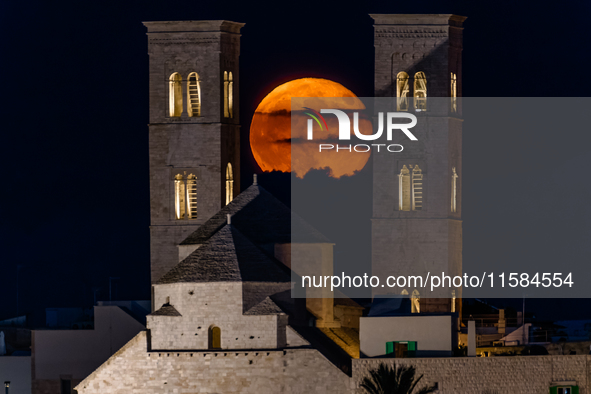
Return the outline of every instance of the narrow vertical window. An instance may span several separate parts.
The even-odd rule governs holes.
[[[414,79],[414,93],[415,109],[418,111],[425,111],[427,108],[427,82],[426,77],[424,72],[416,72]]]
[[[403,165],[399,175],[398,174],[399,180],[399,210],[404,211],[410,211],[410,174],[409,170],[406,165]]]
[[[456,312],[456,291],[454,290],[452,290],[451,307],[451,311],[452,313]]]
[[[229,117],[229,107],[228,103],[229,97],[229,85],[228,72],[224,71],[223,92],[224,117]]]
[[[451,112],[457,112],[457,78],[455,73],[451,73],[451,80],[450,82],[451,90],[450,94],[451,98]]]
[[[233,182],[234,184],[233,172],[231,163],[228,163],[226,169],[226,205],[230,203],[233,199],[234,192],[233,191]]]
[[[183,175],[179,174],[175,176],[174,184],[175,186],[175,211],[177,220],[184,219],[185,215],[185,185]]]
[[[211,326],[208,331],[208,348],[211,349],[221,349],[221,331],[219,327],[215,326]]]
[[[409,75],[405,72],[400,72],[397,76],[396,86],[397,88],[397,111],[408,111],[409,81]]]
[[[194,73],[189,74],[187,85],[187,93],[188,113],[190,117],[197,117],[201,116],[201,99],[200,84],[199,77],[197,73],[193,72]]]
[[[228,117],[233,118],[233,76],[232,72],[229,72],[228,87]]]
[[[197,180],[195,175],[191,174],[187,178],[186,191],[187,189],[187,210],[189,219],[197,219]]]
[[[423,194],[423,175],[421,170],[418,165],[414,165],[416,166],[412,169],[412,210],[422,210]]]
[[[412,293],[411,300],[411,313],[420,313],[420,296],[419,291],[415,289]]]
[[[173,73],[169,79],[169,115],[172,117],[180,117],[182,113],[182,109],[183,105],[182,100],[182,76],[178,73]]]
[[[451,199],[451,212],[457,212],[457,181],[458,175],[457,175],[455,167],[453,167],[452,170],[452,175],[451,194],[452,192]]]

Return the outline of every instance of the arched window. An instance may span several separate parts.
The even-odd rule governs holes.
[[[457,181],[458,175],[457,175],[455,167],[453,167],[452,170],[451,197],[451,212],[457,212]]]
[[[175,199],[175,216],[177,220],[190,219],[197,219],[197,178],[193,173],[186,176],[182,174],[178,174],[174,177]]]
[[[414,79],[414,95],[415,109],[418,111],[423,111],[427,109],[427,82],[426,77],[424,72],[416,72]]]
[[[219,327],[215,326],[211,326],[208,331],[208,348],[211,349],[221,349],[221,331]]]
[[[455,73],[451,73],[451,79],[450,84],[451,90],[450,94],[451,100],[451,112],[457,112],[457,78]]]
[[[223,94],[224,96],[223,104],[224,102],[224,117],[228,118],[229,116],[229,81],[228,72],[224,70]]]
[[[399,175],[399,210],[404,211],[412,211],[422,210],[423,194],[423,176],[422,171],[418,165],[403,165]]]
[[[195,175],[191,174],[187,178],[187,183],[186,187],[187,193],[187,210],[189,219],[197,219],[197,180]]]
[[[175,212],[177,220],[184,219],[185,213],[185,185],[183,175],[179,174],[176,175],[174,180],[175,190]]]
[[[182,78],[180,74],[175,72],[170,76],[169,81],[169,115],[172,117],[180,117],[182,113],[183,104],[182,99]]]
[[[194,72],[189,74],[187,85],[187,93],[188,113],[190,117],[196,117],[201,116],[201,97],[199,75]]]
[[[232,72],[229,72],[228,87],[228,116],[229,118],[233,118],[233,76]]]
[[[417,289],[414,289],[411,298],[411,313],[420,313],[420,295]]]
[[[423,175],[421,170],[418,165],[414,165],[416,166],[412,169],[412,210],[422,210],[423,194]]]
[[[408,111],[409,83],[409,75],[405,72],[400,72],[397,76],[396,86],[397,90],[397,111]]]
[[[234,182],[232,166],[231,163],[228,163],[226,169],[226,205],[230,203],[233,199],[234,192],[233,189],[233,182]]]

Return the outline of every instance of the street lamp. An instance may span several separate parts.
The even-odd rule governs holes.
[[[9,391],[10,381],[6,381],[4,382],[5,388],[5,394],[9,394]]]

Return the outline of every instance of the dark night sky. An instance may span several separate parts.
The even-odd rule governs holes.
[[[343,84],[359,96],[373,96],[373,28],[369,13],[453,13],[468,16],[464,31],[463,94],[467,97],[588,97],[591,80],[586,70],[590,62],[588,22],[591,15],[591,2],[570,0],[546,7],[539,2],[424,1],[402,2],[387,1],[290,3],[169,1],[5,1],[0,2],[2,101],[2,191],[0,214],[0,319],[16,315],[17,264],[19,268],[20,314],[47,307],[92,305],[92,287],[100,287],[99,299],[108,299],[108,276],[117,277],[115,296],[119,299],[149,299],[148,78],[147,38],[141,21],[223,19],[244,22],[240,57],[243,185],[250,185],[251,173],[259,171],[248,148],[248,129],[255,107],[274,86],[299,76],[325,77]],[[464,260],[490,249],[504,250],[504,228],[511,219],[529,235],[524,245],[535,245],[549,229],[530,229],[535,218],[497,209],[484,209],[478,204],[489,191],[487,183],[493,175],[478,178],[478,174],[493,174],[494,162],[547,161],[545,152],[561,139],[545,140],[532,148],[530,135],[518,136],[512,149],[500,154],[494,136],[464,135]],[[581,174],[591,170],[591,158],[585,152],[589,137],[582,129],[569,144],[576,145]],[[275,174],[261,177],[261,184],[284,197],[289,194],[277,179],[286,179]],[[579,207],[589,200],[591,190],[581,189],[576,200]],[[574,211],[555,219],[554,227],[567,226]],[[579,223],[583,242],[591,237],[589,223]],[[526,169],[542,178],[543,164]],[[490,223],[483,231],[476,226],[482,221]],[[581,175],[580,181],[587,182],[588,175]]]

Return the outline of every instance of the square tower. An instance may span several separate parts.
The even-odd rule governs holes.
[[[149,74],[149,161],[151,228],[151,278],[152,284],[178,263],[178,244],[230,201],[240,192],[239,127],[239,63],[241,22],[217,21],[179,21],[145,22],[148,32]]]
[[[419,141],[403,140],[404,150],[398,153],[382,152],[373,155],[374,165],[372,237],[372,273],[381,277],[437,274],[460,275],[462,267],[461,170],[462,128],[460,95],[462,72],[461,65],[462,35],[464,16],[438,15],[371,15],[375,22],[375,97],[395,97],[393,110],[412,112],[418,119],[418,125],[411,130]],[[459,311],[457,299],[462,295],[449,291],[449,298],[426,298],[418,287],[410,286],[404,289],[376,288],[374,295],[393,292],[414,295],[412,304],[414,312],[440,312],[445,313]]]

